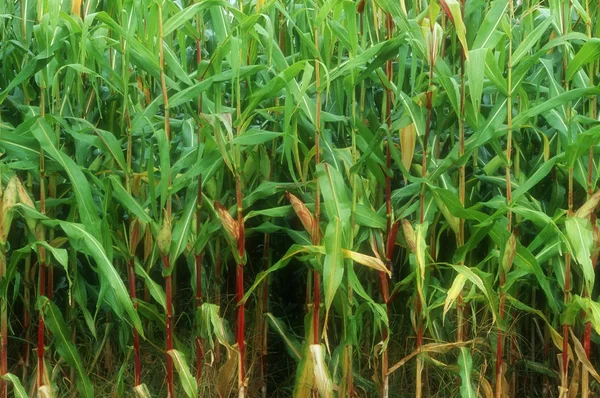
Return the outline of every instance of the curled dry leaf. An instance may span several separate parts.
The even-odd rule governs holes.
[[[577,211],[573,217],[585,218],[589,218],[594,211],[600,201],[600,190],[599,190],[589,198]]]
[[[146,227],[144,243],[144,262],[146,262],[150,256],[152,252],[153,243],[153,239],[149,223]]]
[[[238,364],[237,358],[239,356],[237,352],[232,350],[228,352],[228,356],[229,355],[227,360],[221,367],[218,371],[215,382],[215,388],[217,393],[219,397],[229,397],[234,388],[234,384],[236,379]]]
[[[216,201],[215,200],[214,206],[217,214],[228,237],[235,242],[237,242],[239,238],[240,234],[240,229],[236,220],[232,217],[227,209],[223,205]]]
[[[443,320],[445,320],[445,316],[446,314],[462,291],[465,283],[468,279],[465,274],[459,273],[454,280],[450,288],[447,293],[447,295],[444,306],[443,313]]]
[[[19,202],[35,210],[35,205],[27,192],[25,188],[19,179],[17,179],[17,190]],[[28,227],[36,236],[40,241],[37,235],[36,230],[36,226],[37,222],[33,219],[28,217],[27,216],[26,221]]]
[[[482,338],[476,338],[468,341],[448,343],[431,343],[425,344],[419,349],[415,350],[395,364],[389,368],[388,375],[394,372],[398,369],[404,365],[411,359],[417,355],[423,353],[436,353],[443,354],[447,352],[452,349],[456,348],[480,345],[485,344],[485,340]]]
[[[1,199],[2,199],[2,206],[0,216],[1,216],[0,223],[0,245],[4,245],[6,242],[10,228],[12,223],[13,215],[12,207],[16,204],[17,200],[17,177],[13,176],[9,181]]]
[[[148,388],[145,383],[143,383],[133,388],[134,392],[136,398],[150,398],[151,396],[149,391]]]
[[[586,371],[590,374],[600,383],[600,376],[592,364],[587,357],[586,353],[583,346],[576,336],[573,332],[571,328],[568,328],[572,338],[576,356],[578,361],[580,362]]]
[[[138,219],[134,218],[130,224],[129,233],[129,245],[130,255],[133,256],[146,228],[144,224]]]
[[[302,223],[305,229],[310,236],[313,242],[316,241],[318,230],[318,225],[315,217],[312,213],[300,199],[294,195],[286,191],[286,197],[290,202],[296,214]]]
[[[38,388],[37,393],[37,398],[55,398],[55,394],[54,394],[52,389],[47,385],[45,385]]]
[[[444,33],[442,27],[435,21],[432,26],[429,18],[424,18],[421,24],[421,29],[426,42],[427,50],[427,60],[430,65],[434,65],[437,57],[439,53],[441,43],[443,42],[443,35]]]
[[[440,0],[440,4],[442,8],[447,15],[454,26],[464,54],[466,59],[469,60],[467,43],[466,36],[466,28],[464,22],[462,18],[461,6],[458,0]]]
[[[342,249],[345,258],[349,258],[356,262],[360,264],[371,268],[381,272],[384,272],[391,276],[391,272],[380,259],[360,253],[345,249]]]
[[[410,252],[414,254],[416,253],[416,237],[415,232],[411,224],[408,220],[404,219],[402,219],[402,228],[405,240],[407,242]]]
[[[163,256],[167,256],[169,254],[171,242],[171,225],[169,217],[165,210],[163,217],[163,221],[161,229],[158,234],[157,239],[157,244],[160,251]]]
[[[405,169],[410,172],[410,169],[414,155],[415,150],[416,138],[416,131],[414,123],[412,123],[405,127],[400,130],[400,137],[401,157],[402,163]]]
[[[512,267],[515,255],[516,249],[516,235],[514,231],[513,231],[509,238],[507,242],[502,260],[502,265],[505,273],[508,273]]]
[[[310,349],[314,365],[313,368],[315,381],[320,397],[325,398],[329,398],[333,397],[333,383],[326,364],[325,365],[323,346],[319,344],[311,344]]]

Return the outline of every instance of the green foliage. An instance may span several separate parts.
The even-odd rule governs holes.
[[[600,68],[600,3],[596,0],[297,1],[9,0],[0,2],[0,335],[9,349],[1,353],[0,397],[8,386],[15,397],[25,397],[30,386],[62,396],[167,396],[163,362],[168,354],[179,374],[175,396],[213,396],[221,392],[294,396],[383,396],[534,396],[561,388],[571,396],[600,393],[597,374],[600,315],[595,270],[600,252],[600,122],[598,111]],[[34,342],[46,347],[44,378],[38,384]],[[164,351],[164,329],[173,324],[174,348]],[[231,281],[243,276],[233,302]],[[143,370],[136,386],[135,364],[141,362]],[[313,286],[321,286],[318,307]]]

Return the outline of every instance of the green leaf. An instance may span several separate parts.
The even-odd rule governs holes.
[[[266,316],[268,320],[270,325],[279,335],[283,340],[287,349],[290,354],[295,360],[300,361],[301,359],[301,348],[300,344],[297,340],[289,331],[285,324],[279,319],[275,317],[271,313],[267,313],[263,316]]]
[[[573,59],[569,61],[566,71],[565,78],[569,82],[579,70],[586,65],[600,58],[600,38],[590,38],[581,48],[577,53]]]
[[[330,221],[327,227],[324,239],[326,253],[323,265],[323,289],[325,298],[326,320],[334,297],[341,283],[344,272],[344,263],[342,249],[342,239],[341,222],[337,217]]]
[[[117,301],[112,305],[118,305],[120,308],[115,308],[115,312],[120,313],[124,310],[128,315],[131,322],[141,335],[144,336],[144,331],[138,315],[129,296],[129,294],[120,276],[107,256],[105,250],[97,239],[84,228],[82,224],[71,223],[63,221],[48,221],[47,224],[54,225],[59,225],[65,232],[71,241],[83,242],[83,249],[94,259],[102,277],[109,285]]]
[[[573,89],[543,101],[543,102],[538,105],[531,107],[517,114],[513,120],[513,129],[517,129],[530,118],[531,118],[558,107],[571,101],[592,95],[596,95],[600,93],[600,87],[588,87],[586,88],[581,88]]]
[[[525,270],[536,277],[539,285],[545,293],[547,302],[552,311],[559,313],[559,307],[552,290],[549,282],[540,265],[536,259],[527,248],[517,241],[517,249],[515,259],[514,258],[515,265]]]
[[[208,303],[203,303],[199,310],[201,319],[200,326],[200,335],[209,341],[211,347],[214,347],[213,335],[216,337],[218,342],[229,350],[233,349],[230,344],[231,339],[225,325],[223,318],[219,317],[219,308],[217,305]],[[198,315],[198,310],[196,314]]]
[[[96,208],[93,202],[90,184],[78,165],[68,156],[57,148],[54,143],[55,132],[45,119],[38,119],[36,124],[32,126],[32,132],[46,153],[56,161],[60,165],[67,175],[71,183],[71,187],[75,195],[78,205],[77,209],[85,229],[89,231],[95,236],[100,236],[99,230],[100,220],[98,216]]]
[[[483,22],[479,28],[477,35],[473,44],[473,49],[486,48],[491,48],[491,44],[493,35],[500,24],[505,13],[508,7],[508,2],[504,0],[495,0],[487,13]]]
[[[144,223],[152,225],[155,231],[156,227],[153,220],[136,199],[134,199],[130,193],[128,193],[119,180],[114,174],[108,177],[112,184],[113,190],[113,197],[123,205],[131,214],[135,215],[138,219]]]
[[[566,234],[567,238],[573,250],[573,254],[577,261],[582,266],[583,274],[587,287],[590,292],[594,285],[595,277],[594,267],[591,260],[591,252],[593,245],[593,230],[589,219],[574,217],[570,217],[565,220]]]
[[[197,196],[192,196],[192,199],[188,200],[181,216],[174,225],[171,239],[170,258],[171,269],[165,270],[163,274],[167,275],[171,273],[177,259],[186,248],[189,238],[192,222],[193,221],[196,208]]]
[[[544,162],[540,167],[536,169],[534,173],[512,193],[512,201],[517,202],[520,197],[526,193],[537,184],[552,171],[553,167],[560,158],[560,156],[556,156]]]
[[[271,141],[276,138],[280,137],[285,134],[280,132],[267,131],[259,129],[251,129],[246,131],[240,135],[234,138],[234,143],[241,145],[256,145]]]
[[[14,388],[13,393],[15,398],[28,398],[28,394],[27,394],[18,377],[15,375],[11,373],[6,373],[1,377],[5,380],[9,381],[13,384]]]
[[[541,37],[550,26],[554,19],[549,17],[544,19],[530,34],[526,35],[523,41],[519,45],[512,55],[512,66],[516,67],[521,60],[526,56],[528,51],[541,39]]]
[[[166,297],[163,288],[158,284],[150,277],[146,271],[139,263],[135,258],[135,273],[143,278],[150,294],[155,301],[161,306],[163,310],[166,310]]]
[[[472,283],[484,294],[487,299],[489,304],[492,309],[492,314],[495,319],[496,316],[494,308],[494,303],[491,295],[484,282],[479,275],[478,275],[470,268],[464,265],[459,265],[451,264],[452,268],[469,280]]]
[[[351,212],[351,206],[347,188],[339,171],[326,163],[321,163],[317,165],[317,173],[318,181],[324,201],[326,211],[330,220],[339,218],[340,226],[343,230],[349,223]]]
[[[198,396],[197,384],[195,379],[191,373],[184,354],[179,351],[173,349],[166,352],[172,359],[180,378],[180,381],[187,396],[193,398]]]
[[[463,21],[462,14],[461,5],[458,0],[440,0],[440,4],[444,10],[455,27],[456,33],[461,44],[464,53],[467,60],[469,59],[469,53],[467,44],[466,33],[466,29],[465,25]]]
[[[75,369],[78,376],[77,384],[79,394],[83,397],[94,398],[94,388],[88,376],[88,372],[84,367],[77,349],[71,339],[71,334],[57,306],[46,297],[42,296],[38,298],[37,308],[42,311],[45,324],[51,332],[54,339],[55,347],[59,355],[70,366]]]
[[[574,300],[578,305],[579,308],[585,310],[587,320],[589,320],[597,333],[600,333],[600,303],[597,302],[587,297],[582,297],[575,294]]]
[[[286,205],[282,206],[270,208],[260,210],[255,210],[248,212],[244,218],[244,221],[257,216],[262,215],[268,217],[284,217],[292,213],[293,209],[291,205]]]
[[[44,241],[34,243],[39,246],[42,246],[51,252],[56,261],[68,272],[68,255],[66,249],[58,248],[52,246]]]
[[[488,51],[487,49],[478,49],[469,51],[469,58],[466,65],[469,87],[469,91],[471,95],[471,101],[476,115],[479,114],[482,92],[483,92],[484,74],[485,70],[486,58]]]
[[[19,73],[13,78],[5,89],[0,92],[0,105],[3,103],[13,89],[17,87],[41,70],[54,58],[54,51],[59,47],[55,44],[46,51],[39,54],[32,60],[26,63]]]
[[[471,383],[472,363],[472,358],[468,347],[460,347],[460,352],[458,360],[459,370],[460,375],[461,379],[461,383],[460,390],[461,398],[475,398],[476,396],[475,392]]]
[[[276,93],[283,89],[290,81],[304,69],[306,61],[302,60],[293,64],[281,72],[276,76],[269,80],[269,83],[259,90],[250,96],[248,105],[246,106],[242,115],[241,116],[241,120],[246,120],[259,104],[262,101],[266,98],[274,97]]]
[[[297,244],[293,244],[288,250],[285,255],[268,269],[257,274],[252,285],[245,293],[240,303],[245,303],[250,296],[253,292],[269,274],[285,267],[294,256],[301,253],[305,253],[310,251],[311,247]]]

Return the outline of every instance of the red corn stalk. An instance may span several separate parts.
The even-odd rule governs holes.
[[[508,164],[505,171],[507,205],[510,206],[512,199],[511,170],[512,136],[512,39],[509,39],[509,46],[507,67],[508,71],[507,78],[508,87],[507,110],[507,126],[508,130],[507,137],[506,156],[508,160]],[[498,328],[497,335],[496,360],[496,387],[495,394],[496,398],[500,398],[503,394],[502,387],[503,344],[504,338],[502,331]],[[504,268],[501,263],[499,272],[500,286],[500,293],[499,316],[502,321],[505,315],[505,294],[504,290],[506,279],[506,273]],[[507,227],[508,232],[512,234],[512,215],[509,209],[507,213],[508,222]],[[512,24],[513,12],[513,1],[509,0],[509,17]]]
[[[47,296],[51,301],[53,297],[54,285],[54,268],[51,263],[47,263],[47,269],[48,273],[47,280],[48,285],[47,290]],[[56,194],[57,176],[54,174],[50,174],[48,181],[48,198],[57,198]],[[49,235],[49,240],[53,242],[54,236],[54,230],[50,228]],[[55,212],[51,210],[52,214]],[[54,214],[49,215],[52,217]]]
[[[561,388],[565,391],[568,387],[568,363],[569,357],[568,353],[569,343],[569,326],[566,322],[563,325],[563,338]],[[564,304],[568,305],[570,298],[571,283],[570,279],[571,265],[571,254],[567,252],[565,256],[565,272],[564,295]],[[568,175],[568,206],[567,217],[573,217],[573,168],[569,166]],[[562,33],[566,35],[568,31],[566,18],[570,13],[569,5],[567,4],[561,6],[563,20]],[[570,124],[570,103],[566,104],[566,121]],[[568,59],[565,52],[563,59],[563,76],[566,70]],[[565,91],[569,92],[569,83],[564,78],[565,84]]]
[[[236,187],[237,221],[232,217],[224,206],[215,201],[214,206],[215,210],[230,241],[235,244],[235,256],[237,261],[236,268],[236,302],[237,306],[236,323],[236,342],[238,346],[238,381],[239,397],[246,397],[245,382],[245,332],[244,328],[245,322],[244,314],[245,306],[243,301],[244,291],[243,271],[245,248],[245,234],[243,221],[241,181],[239,175],[235,175]]]
[[[589,149],[587,187],[588,195],[587,205],[592,199],[595,208],[598,202],[594,199],[596,195],[600,196],[600,190],[593,196],[593,190],[594,148],[592,144]],[[585,352],[587,358],[590,359],[591,333],[591,322],[587,321],[585,327],[583,339],[583,344]],[[599,241],[599,233],[595,215],[591,210],[589,216],[593,227],[594,247],[598,247]],[[583,370],[582,381],[582,397],[586,398],[589,394],[589,378],[587,370]],[[597,96],[592,96],[590,100],[589,113],[590,118],[595,119],[597,111]],[[588,77],[590,81],[590,85],[593,85],[596,65],[595,61],[588,67]],[[592,26],[591,21],[587,23],[587,30],[588,38],[592,38]],[[598,254],[592,253],[592,264],[595,270]],[[590,16],[590,1],[586,0],[586,11]],[[589,297],[589,291],[585,283],[584,297]]]
[[[266,279],[263,283],[261,295],[262,295],[260,320],[259,324],[261,325],[260,336],[261,336],[260,347],[261,380],[262,385],[261,390],[262,397],[265,398],[267,394],[267,364],[266,360],[267,352],[267,323],[265,319],[265,315],[268,310],[268,283]],[[267,271],[269,267],[269,251],[270,235],[265,232],[263,247],[263,270]]]
[[[130,235],[129,239],[130,245],[130,257],[127,264],[128,270],[128,277],[130,297],[134,303],[134,307],[137,311],[136,290],[135,265],[135,251],[140,239],[140,223],[135,218],[130,225]],[[141,384],[141,358],[140,351],[139,334],[136,328],[133,328],[134,346],[134,387]]]
[[[391,151],[390,147],[391,143],[387,140],[386,147],[386,167],[387,171],[385,179],[386,223],[387,244],[386,251],[386,266],[391,270],[391,254],[390,245],[393,247],[395,240],[395,233],[392,233],[393,213],[391,202]],[[387,398],[389,391],[389,377],[388,373],[389,363],[389,352],[387,346],[382,354],[382,397]],[[388,281],[385,272],[380,272],[379,275],[380,286],[383,300],[386,304],[386,311],[389,317],[390,313],[389,290]],[[392,92],[390,87],[386,87],[386,121],[389,132],[391,129],[391,122]],[[392,32],[394,28],[394,24],[390,14],[386,14],[386,27],[388,41],[392,36]],[[391,84],[393,77],[393,71],[392,58],[386,61],[386,77]],[[385,342],[389,335],[389,330],[385,328],[382,332],[382,338]],[[394,230],[397,232],[397,223]]]
[[[302,223],[305,229],[308,233],[312,240],[320,238],[314,234],[318,234],[318,228],[316,218],[312,213],[300,199],[294,195],[286,191],[285,196],[290,202],[296,214]]]
[[[157,238],[157,244],[160,250],[162,262],[165,270],[169,270],[168,274],[165,279],[166,313],[166,348],[167,352],[173,349],[173,331],[172,320],[173,316],[172,295],[172,281],[170,255],[169,251],[170,247],[171,237],[170,212],[169,210],[164,211],[162,228]],[[174,398],[173,369],[173,360],[171,356],[167,354],[167,383],[169,398]]]
[[[245,306],[243,301],[244,291],[243,259],[245,252],[245,236],[244,223],[242,209],[242,196],[240,176],[236,175],[236,180],[237,218],[238,216],[237,225],[238,236],[237,239],[238,261],[236,268],[237,272],[236,277],[236,291],[237,313],[237,320],[236,339],[239,351],[239,362],[238,367],[239,371],[238,380],[239,391],[240,397],[246,397],[245,382],[245,343],[244,339],[245,335],[245,327],[244,312]]]
[[[134,386],[137,386],[141,384],[141,360],[140,351],[139,334],[136,328],[133,328],[134,344]],[[136,297],[135,270],[134,272],[134,260],[135,259],[131,258],[128,263],[129,288],[130,296],[134,303],[134,308],[137,308]]]
[[[7,313],[5,309],[5,304],[3,304],[1,311],[1,318],[0,320],[1,324],[0,328],[2,341],[1,350],[2,357],[1,362],[1,369],[2,375],[7,374],[7,347],[8,349],[7,340]],[[6,272],[6,247],[3,243],[0,247],[0,279],[4,279]],[[0,393],[3,398],[7,397],[7,387],[6,382],[2,381],[0,385]]]
[[[464,76],[465,62],[465,51],[461,51],[460,76],[461,85],[460,90],[460,108],[459,131],[459,155],[461,158],[464,154],[465,144],[465,95],[465,80]],[[457,341],[462,343],[464,336],[464,328],[463,324],[464,314],[464,307],[462,293],[461,291],[457,299]],[[465,165],[463,164],[459,169],[459,191],[460,201],[463,206],[465,205],[466,187],[466,182]],[[458,246],[464,246],[464,219],[461,217],[459,221]],[[464,0],[461,0],[461,10],[462,18],[464,21],[464,9],[465,7]],[[432,87],[432,77],[433,65],[431,65],[430,78],[430,87]],[[431,112],[429,109],[428,114]]]
[[[196,284],[196,308],[199,308],[202,304],[202,251],[195,254]],[[201,337],[199,334],[196,339],[196,381],[199,386],[202,375],[202,369],[204,357],[204,350]],[[197,234],[200,234],[201,226],[202,187],[202,177],[200,174],[198,177],[197,197],[196,220],[196,228]],[[201,23],[201,15],[197,14],[196,23],[198,36],[196,40],[196,57],[198,72],[202,61]],[[197,112],[200,117],[202,114],[202,93],[200,93],[198,99],[198,107]],[[198,133],[198,145],[200,144],[201,138],[201,122],[197,124]],[[200,82],[204,77],[198,73]]]
[[[173,349],[173,330],[172,320],[173,316],[172,297],[172,278],[169,274],[165,279],[166,311],[166,348],[167,352]],[[168,394],[168,398],[174,398],[175,396],[174,392],[173,365],[173,361],[170,355],[167,354],[167,372]],[[163,255],[162,259],[165,269],[170,269],[170,260],[169,255]]]
[[[219,237],[217,237],[215,248],[216,253],[215,257],[215,286],[216,284],[214,301],[218,309],[219,308],[221,299],[220,295],[221,289],[221,252],[220,243],[221,241]],[[215,363],[219,365],[221,355],[220,348],[220,344],[217,344],[215,348]]]
[[[202,304],[202,258],[203,254],[201,250],[199,253],[195,254],[196,284],[196,293],[195,302],[197,310]],[[196,380],[199,386],[201,382],[204,351],[201,337],[199,334],[196,339]],[[198,235],[200,233],[201,225],[201,215],[202,193],[202,181],[200,175],[198,179],[197,206],[196,213],[196,230]]]
[[[159,38],[159,51],[160,77],[164,108],[164,127],[167,143],[170,143],[170,114],[166,83],[164,49],[164,41],[162,15],[162,6],[158,6]],[[167,199],[163,223],[163,229],[158,237],[158,245],[161,250],[161,254],[163,265],[166,270],[170,270],[171,266],[169,253],[171,229],[170,223],[172,212],[172,199],[170,194]],[[166,312],[166,346],[167,352],[173,349],[173,330],[172,320],[173,316],[172,297],[172,277],[170,272],[165,278]],[[173,364],[173,358],[167,353],[166,357],[167,363],[167,378],[168,398],[175,398],[174,387]],[[168,190],[171,191],[172,181],[170,170],[167,170],[168,176]]]
[[[38,321],[38,343],[37,347],[38,363],[38,374],[37,385],[38,389],[44,385],[44,339],[45,327],[42,312],[40,309]],[[41,246],[38,249],[39,282],[38,280],[39,292],[39,296],[45,296],[46,278],[46,255],[45,248]],[[40,147],[40,157],[39,161],[40,169],[40,213],[46,214],[45,193],[45,175],[44,152]],[[42,77],[40,99],[40,117],[45,117],[45,85]],[[44,239],[44,232],[41,228],[39,238]]]

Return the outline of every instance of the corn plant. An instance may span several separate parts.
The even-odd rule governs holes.
[[[6,0],[0,4],[0,396],[186,396],[401,397],[405,396],[518,397],[524,396],[591,397],[600,394],[598,337],[600,325],[595,269],[600,253],[600,123],[598,116],[600,65],[600,5],[597,0],[402,0],[398,1],[268,0]]]

